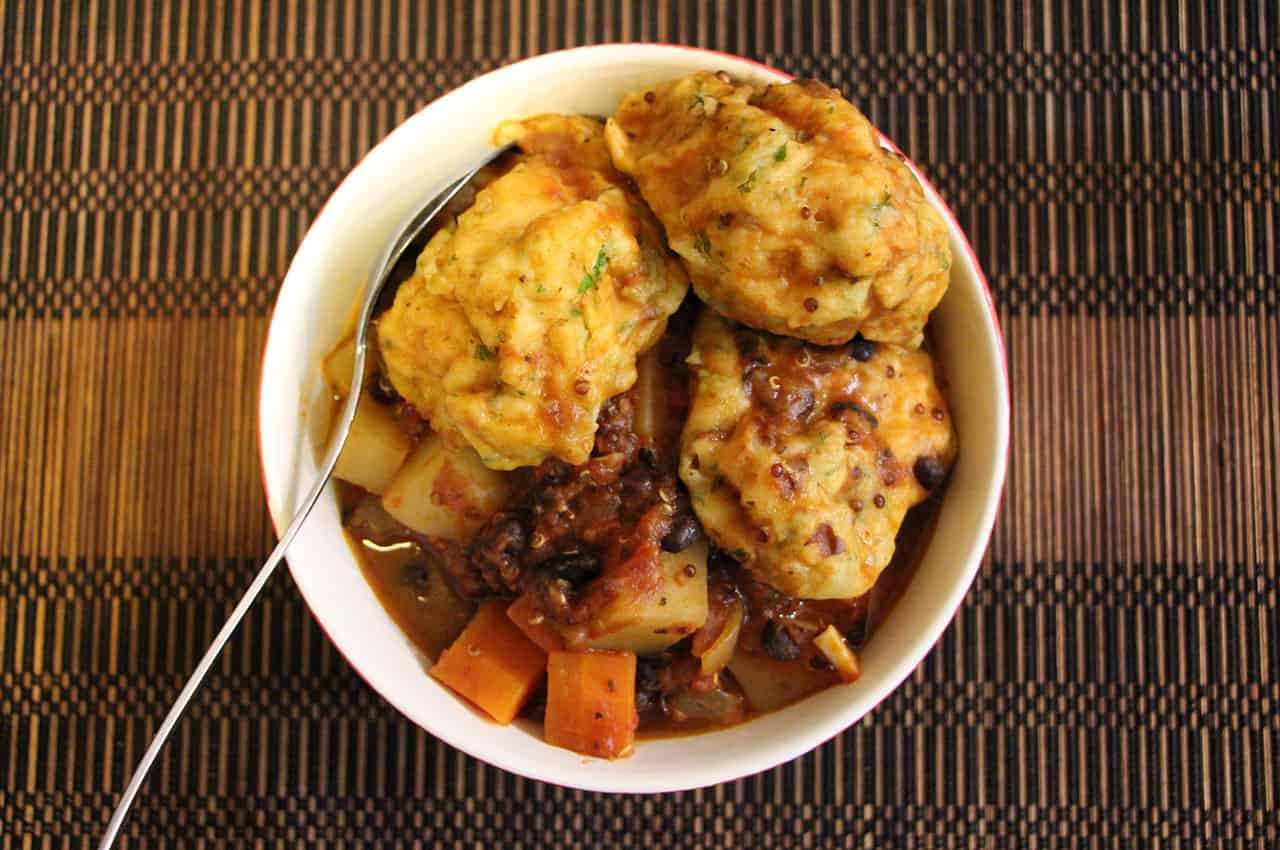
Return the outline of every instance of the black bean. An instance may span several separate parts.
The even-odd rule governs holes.
[[[701,537],[701,530],[696,518],[686,513],[676,516],[671,529],[661,542],[662,549],[667,552],[676,553],[684,551],[696,542]]]
[[[573,472],[573,467],[557,458],[550,458],[544,462],[540,468],[541,481],[547,484],[554,485],[562,484],[568,481]]]
[[[556,577],[574,584],[583,582],[599,574],[601,567],[600,559],[589,553],[580,552],[561,555],[552,559],[546,564],[546,568]]]
[[[624,488],[633,499],[646,499],[651,498],[656,485],[654,473],[650,470],[640,465],[633,465],[623,475],[621,480]]]
[[[866,641],[870,635],[870,624],[868,616],[864,615],[855,620],[854,624],[843,634],[846,640],[852,648],[859,649]]]
[[[637,658],[635,690],[635,704],[638,713],[644,714],[660,710],[662,705],[661,686],[661,658]]]
[[[639,449],[638,455],[641,462],[650,470],[655,472],[658,468],[658,459],[656,453],[650,447],[643,447]]]
[[[876,354],[876,343],[867,340],[858,335],[850,344],[850,352],[852,357],[859,362],[867,362]]]
[[[716,546],[712,543],[709,548],[708,559],[708,566],[709,572],[721,575],[730,575],[738,566],[738,562],[726,551]]]
[[[925,490],[932,491],[941,485],[946,476],[947,471],[941,460],[935,456],[921,456],[914,464],[913,471],[917,480]]]
[[[793,661],[800,657],[800,648],[785,627],[775,620],[771,620],[765,625],[761,636],[763,648],[770,657],[778,661]]]
[[[379,371],[369,383],[368,390],[371,397],[376,401],[383,404],[393,404],[399,397],[399,395],[386,377],[385,374]]]
[[[661,702],[660,693],[653,691],[648,691],[637,688],[635,692],[635,704],[636,712],[641,715],[649,714],[656,711],[660,708]]]
[[[412,561],[403,565],[400,572],[400,582],[416,591],[424,591],[428,585],[429,572],[425,565],[416,561]]]
[[[649,657],[637,658],[636,683],[637,690],[652,691],[658,689],[660,685],[659,678],[660,663],[659,659]]]

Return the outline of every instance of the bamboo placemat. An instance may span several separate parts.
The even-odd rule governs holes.
[[[680,41],[734,52],[839,86],[927,170],[967,228],[991,278],[1008,344],[1013,384],[1013,449],[1004,507],[983,570],[954,623],[921,667],[870,717],[812,754],[763,775],[704,791],[644,798],[577,793],[526,781],[475,762],[417,730],[361,683],[315,626],[289,579],[279,577],[232,646],[157,767],[127,827],[132,846],[723,847],[1277,847],[1280,770],[1280,631],[1277,605],[1280,409],[1277,243],[1280,239],[1280,10],[1272,3],[899,3],[550,3],[543,0],[308,4],[292,9],[260,0],[183,4],[0,2],[0,849],[91,846],[146,739],[272,541],[260,491],[253,430],[257,371],[271,301],[309,221],[348,168],[390,128],[445,90],[503,62],[566,45],[613,40]]]

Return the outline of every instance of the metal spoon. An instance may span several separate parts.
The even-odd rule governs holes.
[[[356,328],[354,373],[350,390],[316,480],[288,527],[198,664],[161,724],[135,770],[114,811],[98,849],[109,850],[115,841],[131,806],[150,769],[182,714],[220,653],[271,577],[328,483],[349,434],[364,383],[368,333],[373,314],[392,271],[407,249],[441,211],[481,169],[512,150],[514,146],[508,145],[491,153],[416,212],[400,229],[387,246],[369,282]]]

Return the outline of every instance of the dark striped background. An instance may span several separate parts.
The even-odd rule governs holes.
[[[0,849],[90,847],[156,722],[273,540],[259,490],[253,419],[258,361],[273,296],[307,224],[346,170],[390,128],[443,91],[508,60],[567,45],[614,40],[680,41],[734,52],[839,86],[929,172],[972,236],[999,302],[1013,374],[1014,426],[1009,488],[987,562],[956,621],[920,669],[872,716],[811,755],[758,777],[699,792],[644,798],[583,794],[528,782],[476,763],[414,728],[368,690],[328,644],[285,577],[271,587],[161,760],[127,827],[131,846],[718,847],[1274,847],[1280,844],[1280,630],[1276,596],[1280,494],[1280,96],[1280,10],[1274,2],[878,3],[485,2],[121,4],[0,1]]]

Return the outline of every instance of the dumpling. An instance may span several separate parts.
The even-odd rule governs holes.
[[[868,592],[893,555],[896,535],[908,510],[942,485],[956,454],[956,438],[930,355],[924,350],[857,339],[849,346],[821,347],[763,333],[730,322],[708,310],[700,318],[689,359],[695,381],[690,412],[682,437],[680,476],[689,489],[695,511],[708,535],[762,580],[797,598],[852,598]]]
[[[473,446],[486,466],[502,470],[534,465],[553,455],[577,466],[589,459],[601,405],[636,382],[636,357],[659,338],[688,290],[688,279],[678,260],[665,247],[658,223],[610,165],[600,122],[580,117],[547,115],[499,126],[497,142],[517,141],[521,150],[513,167],[480,189],[469,207],[432,238],[376,328],[384,368],[394,388],[448,439]]]
[[[722,314],[753,327],[822,344],[843,344],[856,336],[912,347],[920,345],[923,327],[948,286],[951,258],[946,224],[925,198],[919,182],[900,158],[881,147],[877,133],[865,117],[835,91],[813,80],[760,87],[734,83],[724,74],[699,73],[628,96],[607,126],[606,138],[615,166],[633,178],[666,231],[670,246],[683,259],[697,295]]]

